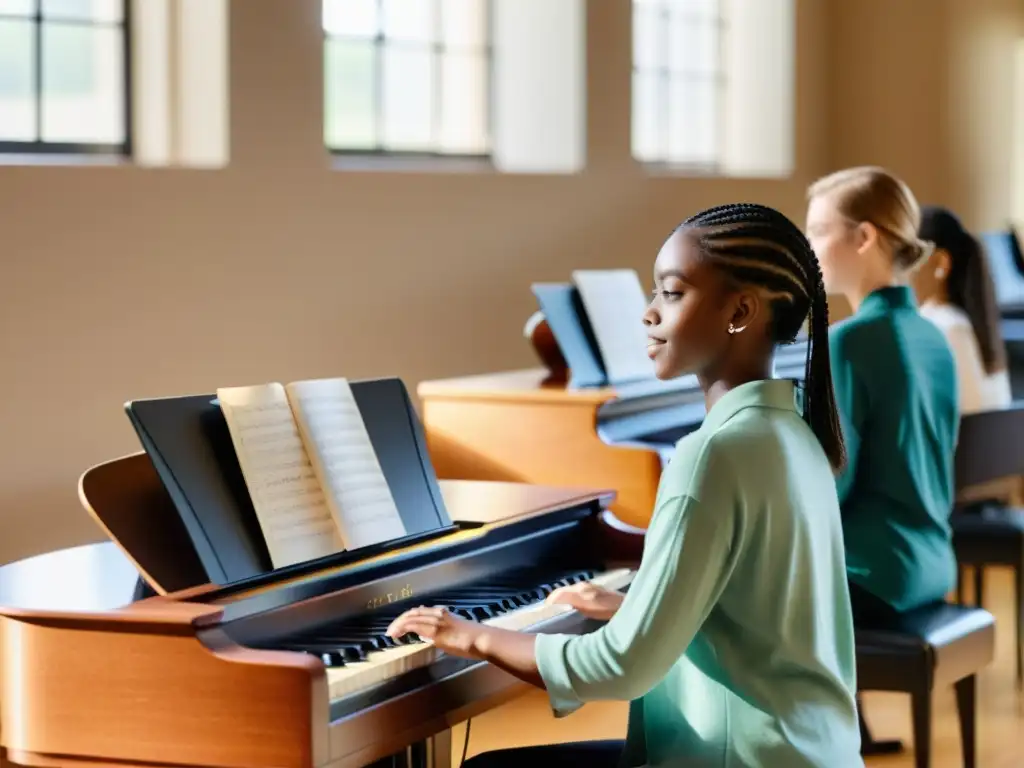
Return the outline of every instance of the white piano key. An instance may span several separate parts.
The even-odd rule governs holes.
[[[366,661],[347,663],[344,667],[328,668],[327,673],[330,700],[336,700],[394,678],[408,671],[429,665],[441,657],[442,653],[428,643],[417,643],[369,653]],[[523,631],[556,617],[575,612],[572,608],[563,604],[550,604],[539,602],[482,622],[487,625],[506,629]],[[596,575],[590,582],[598,586],[613,590],[620,590],[629,585],[637,571],[626,569],[617,569]]]

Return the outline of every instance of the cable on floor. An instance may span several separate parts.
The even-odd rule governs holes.
[[[468,752],[468,748],[470,737],[470,728],[472,720],[471,719],[466,721],[466,726],[463,749],[460,764],[460,768],[464,765]]]

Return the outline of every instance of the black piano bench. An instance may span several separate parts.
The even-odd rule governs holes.
[[[1014,579],[1014,599],[1016,626],[1016,682],[1019,689],[1024,681],[1024,509],[992,505],[973,512],[954,513],[950,518],[954,548],[961,573],[957,588],[958,603],[964,604],[963,566],[972,566],[974,573],[974,605],[984,608],[984,574],[987,566],[1007,566],[1012,570]]]
[[[1024,511],[1013,507],[1006,498],[957,505],[950,517],[954,548],[959,566],[974,566],[976,606],[981,607],[984,594],[984,568],[991,565],[1011,566],[1015,576],[1015,608],[1017,628],[1017,683],[1019,688],[1024,677],[1024,612],[1021,607],[1024,596]],[[955,457],[955,489],[958,496],[968,489],[1024,475],[1024,441],[1020,437],[1024,432],[1024,402],[1016,401],[1007,408],[966,414],[962,417]],[[963,578],[958,581],[958,602],[963,603]]]
[[[976,764],[976,674],[993,661],[995,653],[995,618],[983,609],[941,603],[909,611],[891,626],[868,629],[855,629],[858,691],[891,691],[909,693],[912,701],[913,736],[916,768],[930,768],[932,690],[939,686],[955,684],[960,725],[964,768],[975,768]],[[862,710],[863,755],[893,753],[901,748],[900,742],[874,742],[867,731]]]

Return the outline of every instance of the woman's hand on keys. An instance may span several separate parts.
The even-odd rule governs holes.
[[[589,582],[582,582],[572,585],[555,589],[546,599],[547,603],[565,604],[575,609],[589,618],[606,621],[610,619],[620,607],[624,599],[624,594],[597,586]]]

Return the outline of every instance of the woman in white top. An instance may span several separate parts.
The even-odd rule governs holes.
[[[1007,407],[1012,400],[1006,361],[1005,345],[1001,336],[994,287],[983,246],[947,208],[931,206],[922,208],[919,238],[934,244],[934,251],[915,273],[913,283],[921,314],[941,328],[954,354],[958,378],[961,415]]]

